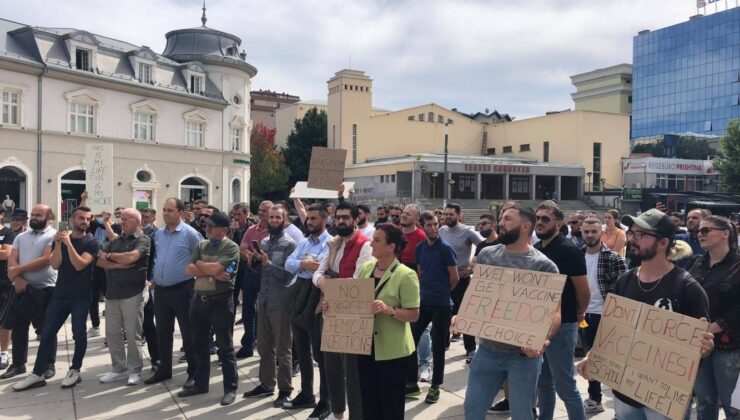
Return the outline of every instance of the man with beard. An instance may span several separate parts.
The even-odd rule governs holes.
[[[457,314],[461,303],[470,281],[470,275],[472,271],[470,267],[472,248],[476,246],[482,239],[474,229],[459,222],[459,217],[462,211],[459,205],[450,203],[446,206],[444,213],[445,225],[439,231],[439,236],[455,250],[457,257],[459,280],[458,284],[452,292],[452,297],[454,305],[453,310],[453,314]],[[476,347],[475,337],[464,334],[463,339],[466,352],[466,363],[469,364],[474,356]],[[459,336],[453,336],[452,341],[459,341]]]
[[[11,215],[11,220],[10,225],[12,231],[17,235],[26,231],[27,229],[28,218],[28,214],[26,210],[20,209],[15,209]]]
[[[369,224],[369,220],[371,211],[368,205],[362,204],[358,204],[357,207],[359,212],[359,216],[358,223],[357,227],[363,235],[369,238],[373,236],[375,230],[374,226]]]
[[[154,237],[156,256],[151,277],[155,286],[154,315],[155,315],[158,346],[161,356],[160,365],[154,374],[143,382],[148,385],[171,379],[172,374],[173,337],[175,320],[177,320],[181,332],[187,365],[187,379],[183,387],[188,388],[194,385],[193,375],[195,368],[192,352],[192,337],[189,310],[193,294],[194,278],[184,272],[190,260],[194,249],[203,238],[194,228],[184,222],[182,218],[186,206],[179,198],[168,198],[164,203],[162,214],[166,226],[157,231]]]
[[[485,239],[477,244],[471,264],[475,265],[479,253],[485,248],[500,243],[498,239],[498,234],[496,231],[496,224],[494,216],[490,214],[484,214],[480,216],[478,226],[478,233]]]
[[[548,200],[541,203],[537,208],[535,232],[540,241],[533,246],[555,263],[560,273],[567,276],[561,299],[561,323],[558,332],[550,337],[550,346],[545,348],[542,369],[538,384],[538,393],[540,413],[539,418],[545,420],[552,420],[554,411],[556,391],[565,404],[569,419],[576,420],[585,420],[585,410],[574,376],[574,353],[577,340],[579,322],[583,320],[591,295],[589,287],[584,255],[573,243],[560,233],[563,222],[563,212],[555,202]]]
[[[249,218],[250,211],[248,206],[242,202],[232,205],[230,229],[230,239],[238,245],[241,243],[245,233],[249,226]],[[249,262],[240,256],[240,261],[239,261],[233,294],[235,319],[236,319],[236,312],[239,302],[239,295],[243,288],[244,277]],[[241,322],[236,323],[243,323],[244,308],[242,305],[242,312]]]
[[[694,318],[708,318],[708,298],[702,286],[686,271],[671,261],[688,253],[688,247],[677,245],[675,239],[675,226],[669,216],[657,209],[651,209],[636,217],[627,215],[622,218],[622,223],[628,226],[627,237],[631,245],[629,258],[638,257],[641,261],[640,267],[628,270],[618,278],[615,288],[615,294],[650,305],[652,305]],[[666,417],[614,390],[614,406],[616,417],[622,419],[639,418],[662,419]],[[701,339],[701,357],[707,356],[714,348],[713,334],[705,331]],[[578,364],[578,372],[583,375],[588,355]]]
[[[327,211],[319,204],[314,204],[308,207],[305,222],[309,235],[301,241],[293,252],[288,258],[285,265],[286,270],[297,275],[296,295],[294,311],[292,321],[292,329],[295,346],[294,360],[297,359],[300,365],[301,379],[301,392],[291,401],[282,407],[291,409],[310,408],[317,406],[313,390],[313,365],[312,354],[319,366],[320,380],[320,393],[319,406],[328,407],[328,392],[324,374],[322,354],[320,350],[321,331],[322,327],[321,318],[315,311],[320,299],[320,291],[312,283],[313,275],[318,268],[322,259],[326,257],[328,250],[327,242],[332,236],[326,231]]]
[[[258,250],[246,252],[249,260],[256,257],[261,275],[261,285],[259,293],[258,307],[257,345],[260,356],[259,385],[242,395],[246,398],[255,398],[273,395],[276,382],[279,390],[277,399],[273,402],[273,406],[280,407],[289,402],[292,386],[291,335],[290,320],[294,301],[292,287],[295,283],[296,276],[285,268],[285,262],[295,249],[297,244],[284,232],[286,214],[282,207],[276,205],[270,208],[268,215],[268,226],[269,236],[262,240]],[[276,375],[276,357],[278,366]]]
[[[268,215],[273,203],[267,200],[260,203],[258,210],[258,222],[249,227],[243,236],[240,246],[240,258],[247,262],[242,285],[243,299],[242,316],[244,331],[241,341],[241,347],[236,354],[236,358],[241,359],[253,356],[256,333],[257,314],[256,307],[257,298],[261,285],[261,274],[258,269],[258,261],[251,256],[257,251],[252,244],[259,244],[269,235],[268,224]]]
[[[401,207],[394,205],[389,206],[390,212],[390,223],[391,223],[399,227],[401,226],[400,221],[402,211]]]
[[[698,232],[702,219],[711,215],[711,211],[705,209],[697,208],[688,212],[686,219],[687,232],[685,233],[675,235],[675,239],[683,241],[690,245],[692,252],[692,256],[703,255],[707,252],[701,248],[698,238]],[[681,267],[685,267],[690,258],[686,257],[678,261],[677,264]]]
[[[26,366],[28,351],[28,331],[31,323],[41,330],[42,335],[45,315],[53,294],[58,273],[50,264],[52,248],[57,231],[49,225],[53,215],[50,207],[40,203],[32,208],[29,225],[31,229],[19,234],[14,241],[8,262],[7,274],[14,287],[17,301],[11,308],[5,321],[4,328],[12,330],[11,337],[13,345],[12,352],[12,363],[0,379],[7,379],[26,372]],[[40,361],[44,378],[49,379],[55,375],[55,352]],[[51,348],[56,349],[56,334],[50,337]]]
[[[583,222],[586,218],[586,216],[583,212],[579,211],[575,211],[570,214],[568,222],[569,232],[567,236],[576,246],[577,248],[581,249],[585,244],[585,243],[582,237],[581,227]]]
[[[420,339],[430,322],[432,323],[431,338],[434,370],[431,383],[431,387],[425,400],[426,403],[433,404],[439,400],[439,387],[443,382],[445,359],[445,352],[449,327],[452,314],[451,290],[455,288],[459,279],[455,252],[450,245],[439,238],[439,222],[433,212],[427,211],[421,215],[421,221],[424,227],[425,239],[417,245],[415,255],[420,281],[420,311],[418,320],[412,324],[412,333],[415,345],[419,346]],[[419,374],[416,351],[409,359],[407,382],[407,395],[412,394],[418,395],[420,391],[417,381]]]
[[[417,245],[426,239],[425,231],[418,226],[420,217],[420,211],[417,205],[413,204],[409,204],[404,209],[401,215],[401,228],[406,244],[398,260],[416,272],[417,271],[416,250]]]
[[[487,411],[505,379],[509,381],[511,417],[518,420],[531,419],[535,418],[534,411],[535,392],[542,362],[542,352],[535,349],[518,347],[481,338],[479,351],[475,355],[471,364],[464,403],[465,417],[469,419],[484,419]],[[500,232],[499,237],[500,244],[483,249],[478,256],[478,263],[483,264],[554,273],[558,272],[556,265],[540,252],[530,245],[530,239],[535,223],[535,214],[531,209],[514,202],[503,209],[499,223]],[[557,311],[551,328],[550,337],[557,331],[559,324],[559,311]],[[455,319],[453,318],[451,330],[455,332]]]
[[[63,229],[55,234],[50,259],[50,266],[59,272],[52,298],[47,309],[36,359],[32,373],[13,386],[14,391],[21,391],[45,385],[44,371],[48,368],[47,360],[55,360],[57,335],[67,319],[71,314],[72,322],[72,330],[75,344],[71,367],[61,383],[62,388],[71,388],[81,381],[80,370],[87,346],[86,325],[92,279],[92,271],[91,266],[98,252],[98,244],[87,232],[92,215],[88,207],[79,207],[73,210],[71,217],[72,232]]]
[[[376,227],[381,224],[390,222],[389,221],[389,210],[388,206],[383,205],[376,207],[376,220],[374,226],[375,227]]]
[[[593,346],[603,310],[606,295],[614,292],[615,285],[618,278],[626,269],[624,260],[621,256],[604,245],[601,240],[602,231],[600,219],[589,218],[584,220],[580,228],[585,244],[580,250],[585,253],[587,274],[591,296],[584,318],[588,326],[579,329],[580,337],[587,351]],[[589,397],[583,402],[586,413],[603,412],[601,385],[598,381],[589,381],[588,392]]]
[[[372,259],[372,249],[370,245],[371,240],[360,233],[356,228],[359,217],[359,210],[354,206],[346,202],[339,204],[336,211],[337,235],[327,242],[329,249],[328,254],[322,259],[319,267],[313,275],[313,283],[320,288],[324,286],[324,278],[356,278],[357,274],[364,263]],[[332,415],[337,419],[342,419],[347,405],[353,419],[362,420],[362,404],[357,366],[357,357],[353,354],[323,352],[326,379],[331,411]],[[319,419],[318,413],[314,411],[317,416],[310,416],[309,419]]]

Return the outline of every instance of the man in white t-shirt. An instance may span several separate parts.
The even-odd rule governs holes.
[[[600,321],[606,294],[614,292],[617,278],[626,270],[625,262],[622,257],[605,246],[601,241],[602,228],[600,220],[596,218],[588,218],[583,221],[580,230],[585,244],[581,249],[585,254],[586,267],[588,280],[591,292],[591,298],[584,319],[587,326],[581,325],[579,331],[581,340],[588,350],[592,347]],[[585,413],[601,412],[605,410],[601,402],[602,396],[600,382],[591,380],[589,384],[588,391],[589,396],[584,402]]]

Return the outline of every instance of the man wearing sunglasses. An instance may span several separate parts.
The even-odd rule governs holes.
[[[401,218],[402,210],[400,207],[396,206],[391,206],[390,209],[390,222],[398,227],[401,227]]]
[[[581,228],[583,222],[586,218],[586,214],[580,211],[575,211],[570,214],[568,221],[569,232],[567,236],[579,249],[586,245],[582,235]]]
[[[706,251],[702,249],[698,237],[698,232],[702,219],[711,215],[711,211],[699,207],[688,212],[686,220],[687,233],[679,234],[675,235],[676,240],[684,241],[690,245],[692,253],[690,256],[704,255]],[[677,264],[681,267],[685,267],[691,258],[686,257],[677,261]]]

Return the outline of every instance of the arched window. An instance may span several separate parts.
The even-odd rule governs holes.
[[[65,222],[69,220],[72,210],[80,204],[81,195],[86,190],[86,174],[85,170],[78,170],[72,170],[62,175],[60,184],[61,192],[60,213],[59,217],[61,221]]]
[[[235,179],[232,181],[231,196],[231,202],[234,203],[239,203],[242,201],[241,196],[241,182],[239,179]]]
[[[201,199],[208,200],[209,191],[208,190],[208,184],[203,179],[196,177],[189,177],[182,181],[180,185],[180,199],[186,202],[192,202]]]
[[[21,208],[26,209],[27,198],[26,196],[27,190],[25,173],[17,167],[8,166],[0,168],[0,205],[6,210],[6,217],[10,217],[14,208]]]

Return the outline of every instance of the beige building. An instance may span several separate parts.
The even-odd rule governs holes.
[[[280,93],[268,90],[257,90],[251,92],[251,114],[253,126],[262,123],[266,128],[275,129],[277,124],[276,120],[278,111],[283,108],[300,101],[300,97],[286,93]]]
[[[327,112],[327,108],[326,101],[315,101],[301,101],[289,104],[275,111],[275,126],[276,130],[275,139],[275,143],[278,148],[283,148],[287,146],[287,138],[293,130],[295,126],[295,120],[301,120],[309,110],[315,108],[319,111]]]
[[[328,147],[348,150],[346,177],[356,182],[358,198],[443,198],[444,184],[448,184],[448,199],[462,200],[515,199],[541,199],[553,196],[568,200],[580,199],[585,190],[601,188],[601,178],[610,187],[621,186],[621,158],[629,155],[629,115],[590,111],[569,111],[518,121],[496,114],[496,118],[474,118],[432,103],[396,111],[380,112],[372,109],[372,80],[360,70],[341,70],[328,81]],[[448,163],[446,182],[444,174],[445,137],[447,141]]]
[[[577,91],[571,94],[576,111],[583,110],[627,114],[631,114],[632,104],[632,64],[621,64],[571,76],[571,81]]]

